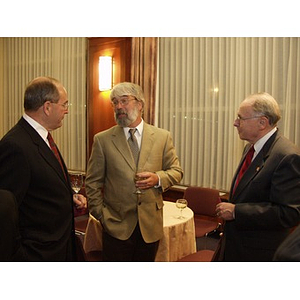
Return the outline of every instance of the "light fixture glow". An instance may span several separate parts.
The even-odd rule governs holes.
[[[108,56],[100,56],[99,59],[99,91],[106,91],[111,89],[112,87],[112,57]]]

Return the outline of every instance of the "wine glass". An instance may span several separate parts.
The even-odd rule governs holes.
[[[140,173],[141,173],[145,170],[141,169],[138,169],[135,174],[134,180],[135,184],[137,181],[141,181],[142,180],[147,178],[141,176]],[[138,195],[140,195],[144,192],[138,187],[136,187],[136,189],[134,193]]]
[[[76,195],[75,198],[82,187],[83,185],[83,177],[82,173],[72,173],[71,175],[70,173],[71,181],[71,185],[73,190],[76,194]]]
[[[179,210],[180,208],[180,216],[177,218],[181,219],[183,219],[186,217],[183,217],[182,212],[183,209],[187,207],[187,203],[188,204],[186,199],[177,199],[176,204],[176,206]]]

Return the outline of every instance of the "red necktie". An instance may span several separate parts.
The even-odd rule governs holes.
[[[61,167],[65,177],[66,179],[66,176],[63,165],[62,161],[59,154],[58,149],[53,139],[51,134],[50,133],[49,131],[48,134],[47,138],[49,142],[50,147],[52,151],[57,159]]]
[[[240,180],[251,163],[255,150],[254,151],[254,146],[252,145],[247,154],[246,155],[246,156],[243,163],[237,176],[233,192],[234,193],[236,188],[238,185]]]

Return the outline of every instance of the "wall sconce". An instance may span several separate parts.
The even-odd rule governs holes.
[[[99,91],[104,91],[111,90],[112,88],[112,71],[113,61],[111,56],[100,56],[99,59]]]

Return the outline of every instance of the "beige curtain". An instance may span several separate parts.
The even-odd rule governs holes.
[[[278,78],[285,83],[283,87],[283,93],[282,97],[283,103],[282,108],[283,112],[282,116],[283,120],[282,123],[284,124],[282,127],[286,136],[293,141],[300,147],[300,79],[300,38],[287,38],[284,43],[282,49],[283,54],[286,59],[286,63],[284,65],[284,72],[285,76],[282,78]]]
[[[86,165],[86,47],[87,43],[86,38],[0,38],[0,117],[1,121],[0,126],[0,139],[19,119],[23,113],[23,97],[26,84],[35,77],[40,76],[51,76],[60,80],[67,89],[70,106],[68,115],[64,119],[64,123],[62,127],[54,132],[53,136],[60,150],[69,169],[85,171]]]
[[[144,120],[150,124],[154,124],[155,116],[155,99],[157,76],[157,56],[158,38],[154,37],[133,37],[132,40],[132,54],[131,77],[131,81],[142,86],[145,96]]]
[[[265,91],[273,95],[280,105],[283,117],[279,124],[280,131],[300,147],[300,131],[299,127],[300,111],[300,38],[261,38],[159,38],[159,65],[158,112],[158,126],[170,130],[173,135],[175,144],[184,172],[183,184],[211,187],[225,190],[229,189],[232,177],[240,158],[244,144],[239,138],[233,123],[240,103],[248,94]]]

